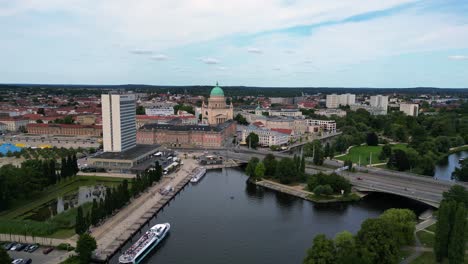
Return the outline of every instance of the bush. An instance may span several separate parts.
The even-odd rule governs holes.
[[[347,194],[351,191],[351,185],[349,181],[343,177],[334,173],[333,173],[329,175],[322,173],[317,173],[319,174],[311,175],[308,179],[307,186],[310,191],[314,191],[315,188],[320,185],[329,185],[332,189],[334,194],[335,193],[341,193],[342,189],[346,195]]]
[[[56,248],[59,250],[73,251],[75,248],[69,244],[67,243],[63,243],[59,244]]]
[[[331,186],[329,185],[317,185],[313,190],[314,194],[318,196],[328,196],[332,194],[333,194],[333,190]]]

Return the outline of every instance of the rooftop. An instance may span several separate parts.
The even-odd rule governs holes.
[[[133,160],[141,156],[153,151],[156,152],[160,146],[161,145],[136,145],[136,146],[130,149],[126,150],[122,152],[104,152],[93,157],[91,158],[96,159],[105,159],[126,160]]]

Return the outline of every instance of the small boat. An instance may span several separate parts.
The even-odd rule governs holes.
[[[158,224],[154,226],[149,230],[141,237],[128,249],[119,257],[119,263],[124,264],[137,264],[141,262],[166,236],[169,232],[170,228],[170,224],[168,222],[163,224]]]
[[[197,167],[194,171],[190,180],[190,182],[195,183],[197,183],[200,179],[204,177],[206,173],[206,168],[202,167]]]
[[[463,162],[463,160],[464,162],[466,158],[464,157],[459,159],[459,163]]]

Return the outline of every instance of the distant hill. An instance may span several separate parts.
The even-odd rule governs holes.
[[[354,87],[350,88],[344,87],[261,87],[239,86],[223,86],[226,95],[231,96],[250,95],[254,96],[285,97],[299,96],[303,93],[309,94],[324,93],[324,94],[337,93],[372,94],[421,94],[444,95],[457,95],[465,97],[468,96],[468,88],[447,88],[425,87],[403,88],[382,88]],[[208,95],[213,86],[203,86],[199,85],[183,86],[152,85],[136,84],[110,85],[80,85],[58,84],[0,84],[0,90],[9,90],[13,89],[28,92],[36,92],[40,90],[54,94],[77,94],[81,93],[92,94],[98,94],[104,91],[117,90],[124,90],[137,92],[168,93],[166,92],[181,94],[185,92],[197,95]]]

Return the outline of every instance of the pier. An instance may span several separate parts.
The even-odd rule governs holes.
[[[185,159],[183,167],[176,174],[163,177],[161,181],[155,185],[151,187],[138,197],[132,200],[131,203],[123,208],[114,215],[106,220],[102,225],[92,228],[91,233],[96,239],[98,247],[93,256],[93,262],[106,263],[116,254],[121,253],[121,249],[128,241],[132,239],[135,234],[142,232],[142,228],[149,223],[154,216],[173,200],[180,191],[183,190],[190,180],[192,171],[197,165],[195,160]],[[159,193],[159,190],[167,186],[171,186],[173,190],[166,194]]]

